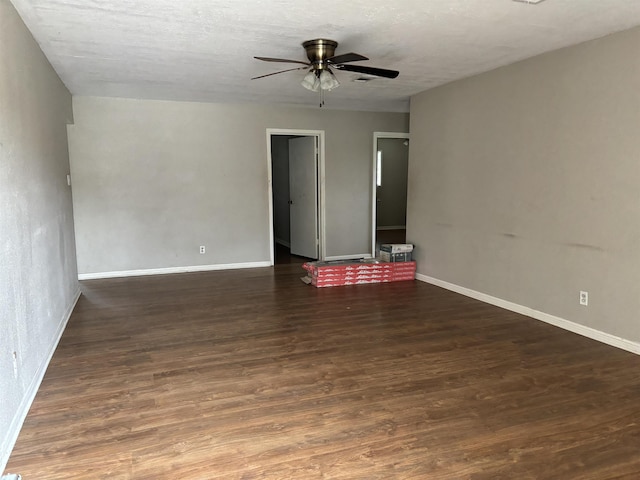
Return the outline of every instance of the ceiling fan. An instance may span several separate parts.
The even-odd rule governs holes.
[[[303,42],[303,46],[306,52],[308,62],[297,60],[284,59],[267,57],[253,57],[261,61],[300,64],[305,66],[292,68],[255,77],[252,80],[296,70],[309,70],[300,84],[313,92],[321,91],[321,106],[324,102],[322,97],[322,93],[337,87],[339,83],[331,68],[339,70],[392,79],[399,75],[398,71],[358,65],[350,65],[351,62],[369,60],[365,56],[352,52],[339,55],[335,55],[335,50],[338,46],[338,42],[326,39],[314,39]]]

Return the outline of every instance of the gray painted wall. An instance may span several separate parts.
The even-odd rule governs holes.
[[[171,102],[87,97],[73,97],[75,125],[69,128],[79,272],[88,273],[269,261],[270,253],[267,171],[267,128],[326,130],[326,199],[327,255],[359,254],[370,250],[371,148],[374,131],[407,131],[409,114],[336,111],[314,108]],[[206,255],[198,254],[198,245],[207,245]]]
[[[411,146],[409,166],[408,241],[415,243],[419,273],[484,293],[635,342],[640,342],[640,141],[638,130],[640,123],[640,29],[635,29],[555,52],[419,94],[411,99]],[[578,305],[578,291],[587,290],[591,298],[588,308]]]
[[[71,189],[67,186],[66,176],[69,172],[66,123],[71,120],[71,96],[53,70],[8,0],[0,0],[0,357],[0,472],[4,470],[10,452],[78,293],[72,213]],[[16,352],[17,376],[14,371],[12,352]]]
[[[405,145],[406,139],[388,138],[378,138],[378,150],[382,152],[382,185],[377,188],[377,209],[376,214],[378,227],[405,226],[406,222],[408,170],[408,156],[409,146]]]

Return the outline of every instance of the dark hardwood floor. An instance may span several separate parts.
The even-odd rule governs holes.
[[[640,478],[640,357],[418,281],[318,289],[302,284],[299,263],[270,268],[83,282],[83,294],[56,352],[11,457],[7,471],[22,474],[24,480],[117,479],[587,479]]]
[[[295,263],[299,265],[308,261],[315,261],[312,259],[291,254],[290,248],[276,243],[274,249],[274,261],[276,265],[289,264]]]

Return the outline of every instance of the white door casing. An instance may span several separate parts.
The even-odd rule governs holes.
[[[326,236],[325,227],[326,223],[325,192],[325,132],[321,130],[307,130],[272,128],[267,128],[266,132],[268,191],[269,225],[270,259],[270,264],[274,265],[275,261],[274,252],[274,245],[275,243],[273,221],[274,217],[273,194],[271,140],[272,136],[278,135],[293,136],[310,136],[317,139],[318,154],[317,159],[317,170],[318,218],[318,237],[319,245],[318,252],[319,260],[324,260],[326,256]]]
[[[399,138],[410,139],[410,133],[388,132],[374,132],[373,137],[373,146],[372,181],[372,187],[371,191],[372,195],[371,202],[371,255],[375,257],[376,249],[376,235],[377,213],[377,163],[378,139],[383,138]]]

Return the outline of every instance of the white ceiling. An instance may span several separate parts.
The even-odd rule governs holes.
[[[318,96],[299,85],[305,71],[290,72],[253,81],[249,78],[295,66],[290,64],[266,63],[253,59],[253,55],[306,60],[301,42],[315,38],[329,38],[339,42],[336,53],[356,52],[371,58],[362,64],[401,71],[397,79],[376,79],[364,84],[352,81],[359,75],[347,72],[336,73],[342,86],[326,95],[326,108],[391,111],[408,111],[409,96],[427,89],[545,52],[640,25],[640,0],[546,0],[536,6],[507,0],[330,0],[320,1],[293,0],[11,0],[44,52],[72,94],[212,102],[248,102],[317,105]]]

